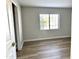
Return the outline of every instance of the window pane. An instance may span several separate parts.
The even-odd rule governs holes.
[[[57,14],[50,14],[50,29],[58,29],[58,25],[59,15]]]
[[[49,28],[49,14],[40,14],[40,29],[43,30],[48,30]]]

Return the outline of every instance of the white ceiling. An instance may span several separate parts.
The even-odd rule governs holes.
[[[40,7],[72,7],[72,0],[18,0],[19,4],[22,6],[27,6]]]

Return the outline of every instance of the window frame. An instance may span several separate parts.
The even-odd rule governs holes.
[[[59,15],[58,16],[58,28],[56,29],[50,29],[50,16],[52,13],[49,14],[50,13],[45,13],[49,15],[49,29],[41,29],[41,24],[40,26],[40,30],[56,30],[60,29],[60,14],[56,13],[53,13],[53,16],[55,14]],[[40,15],[39,13],[39,17],[40,19]],[[43,14],[45,14],[44,12]]]

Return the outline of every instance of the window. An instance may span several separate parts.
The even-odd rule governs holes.
[[[50,20],[49,18],[50,22],[50,29],[58,29],[58,27],[59,15],[57,14],[50,14]]]
[[[59,14],[40,14],[40,29],[43,30],[56,29],[60,28],[59,27],[58,23],[59,21]]]
[[[40,26],[41,30],[48,30],[49,28],[49,14],[40,14]]]

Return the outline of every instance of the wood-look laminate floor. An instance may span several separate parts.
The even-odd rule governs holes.
[[[70,49],[71,43],[70,38],[62,38],[60,39],[53,39],[49,40],[51,39],[47,40],[39,41],[28,42],[24,43],[23,49],[20,51],[18,51],[17,55],[17,59],[70,59]]]

